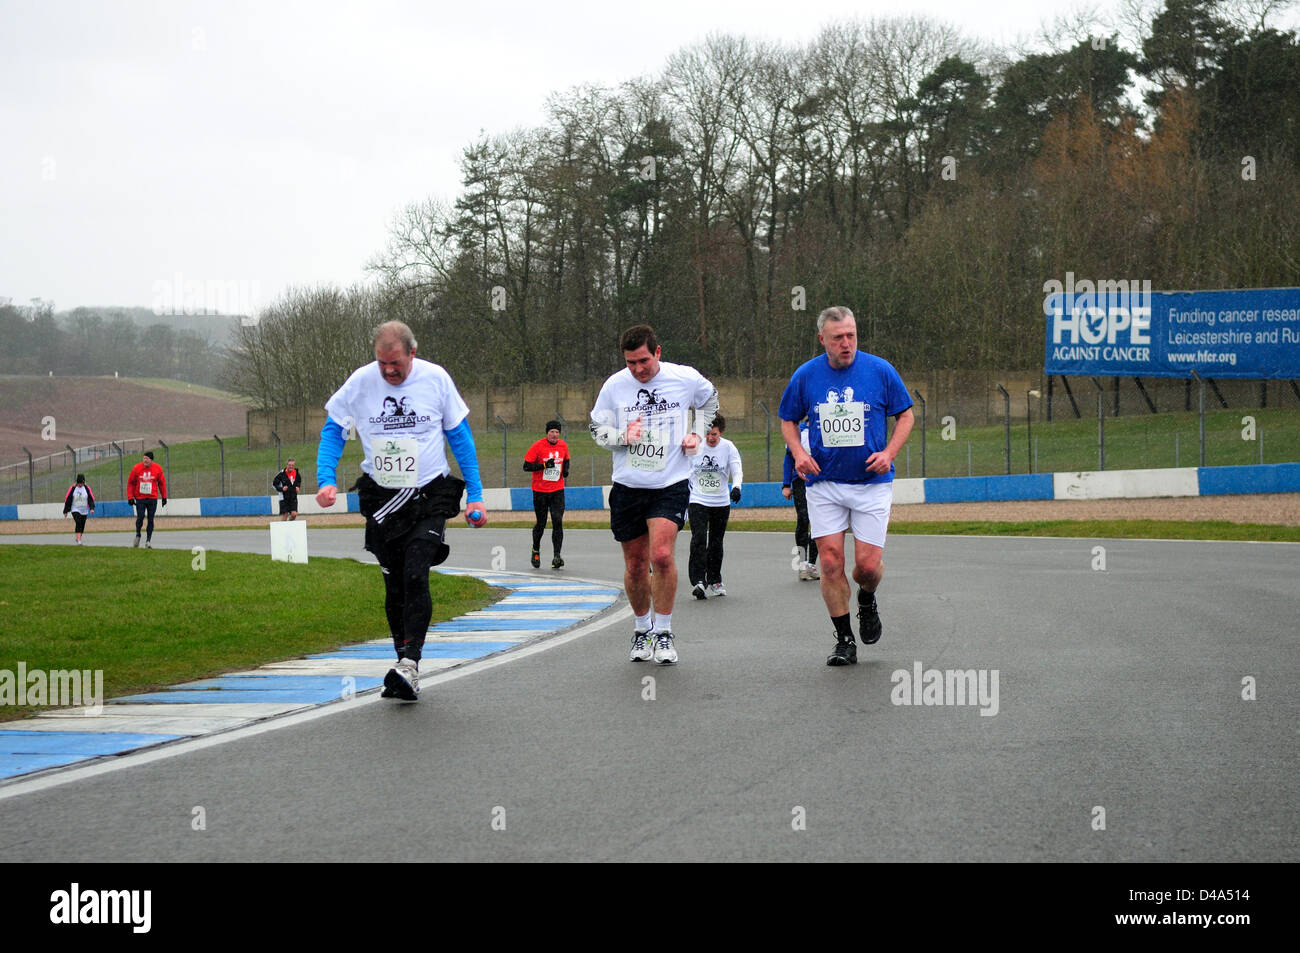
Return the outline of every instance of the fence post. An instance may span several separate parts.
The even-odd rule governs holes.
[[[123,458],[124,450],[114,441],[109,441],[117,452],[119,457],[119,495],[121,499],[126,499],[124,483],[124,467]]]
[[[65,444],[65,448],[70,451],[72,458],[72,482],[75,483],[77,468],[77,457],[75,449],[68,444]]]
[[[508,426],[500,415],[494,415],[496,420],[501,424],[503,431],[503,467],[502,488],[508,487],[507,477],[508,471]]]
[[[1034,473],[1035,467],[1033,450],[1032,427],[1032,411],[1031,398],[1040,397],[1040,391],[1036,389],[1028,389],[1026,397],[1027,419],[1027,452],[1029,473]]]
[[[165,482],[169,488],[169,493],[171,484],[170,461],[170,452],[169,445],[164,442],[160,437],[157,442],[163,447],[165,456],[164,471],[165,469]]]
[[[766,416],[766,481],[771,482],[771,414],[769,410],[762,401],[758,401],[757,405],[762,409]]]
[[[1000,391],[1004,398],[1005,449],[1005,471],[1008,476],[1011,472],[1011,451],[1010,428],[1010,399],[1008,391],[999,383],[995,383],[995,387]]]
[[[270,430],[271,436],[275,439],[277,452],[277,472],[282,469],[281,462],[281,439],[275,430]]]
[[[224,444],[220,437],[214,434],[214,438],[218,443],[219,446],[220,460],[221,497],[226,496],[226,483],[224,457]]]
[[[1199,467],[1206,467],[1206,445],[1205,412],[1206,382],[1196,372],[1192,371],[1193,376],[1199,383]]]
[[[926,420],[927,402],[919,390],[914,389],[913,393],[921,403],[922,407],[921,432],[921,478],[926,477]]]
[[[34,458],[30,451],[25,447],[21,447],[28,457],[29,469],[29,504],[34,502]]]

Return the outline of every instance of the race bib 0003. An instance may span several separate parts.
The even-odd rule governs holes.
[[[865,445],[865,411],[864,402],[824,403],[817,405],[822,446],[830,448],[841,447],[860,447]]]
[[[414,438],[385,437],[377,439],[371,459],[373,479],[383,487],[389,488],[418,487],[418,441]]]

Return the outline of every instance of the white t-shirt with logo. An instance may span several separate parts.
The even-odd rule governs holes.
[[[709,447],[707,441],[702,441],[699,451],[694,457],[690,457],[692,472],[690,488],[690,502],[714,507],[730,505],[729,485],[742,485],[743,479],[740,454],[734,443],[724,437],[719,439],[718,447]]]
[[[89,493],[87,487],[84,485],[74,485],[72,492],[72,499],[70,508],[70,512],[76,513],[84,516],[89,514]]]
[[[647,383],[638,382],[627,367],[609,377],[602,387],[591,415],[592,422],[601,426],[612,426],[623,434],[633,420],[640,417],[643,425],[642,439],[635,445],[617,447],[613,451],[613,481],[630,487],[660,489],[690,478],[691,458],[687,457],[680,443],[690,431],[688,413],[691,408],[703,406],[714,395],[714,386],[693,367],[660,361],[658,374]]]
[[[355,429],[364,450],[362,469],[380,484],[390,488],[417,487],[451,471],[447,459],[444,431],[456,428],[470,412],[444,367],[416,358],[406,379],[396,387],[384,380],[377,361],[359,368],[324,405],[330,418],[347,432],[350,424]]]

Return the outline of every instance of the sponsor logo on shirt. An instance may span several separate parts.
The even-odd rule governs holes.
[[[839,405],[831,412],[837,416],[842,416],[848,412],[844,405],[853,402],[854,391],[851,386],[845,388],[843,394],[832,388],[827,391],[825,403]],[[863,410],[869,412],[871,408],[869,402],[863,401]],[[801,427],[806,426],[801,423]]]
[[[376,416],[369,417],[368,422],[372,425],[381,426],[384,431],[411,429],[422,423],[428,423],[432,417],[428,415],[421,415],[410,406],[410,397],[402,397],[399,403],[397,398],[390,396],[384,398],[381,412]]]
[[[635,404],[624,407],[625,412],[629,414],[641,413],[654,415],[659,414],[665,414],[680,408],[682,403],[675,401],[669,401],[658,396],[657,391],[641,387],[637,392]]]

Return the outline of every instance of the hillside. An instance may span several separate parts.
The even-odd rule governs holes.
[[[187,391],[184,383],[168,381],[164,387],[154,382],[108,378],[56,378],[2,376],[0,380],[0,465],[25,461],[24,445],[37,457],[62,450],[67,443],[75,448],[116,439],[142,437],[150,447],[159,437],[168,443],[210,438],[214,435],[243,437],[247,406],[234,400],[213,396],[208,388],[203,394]],[[54,417],[55,440],[42,440],[43,418]]]

